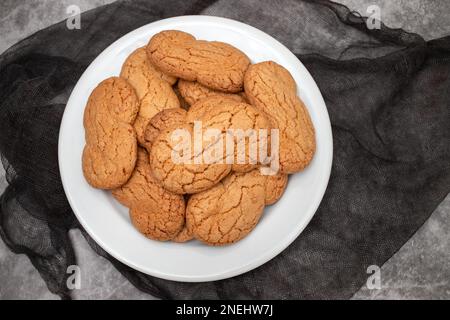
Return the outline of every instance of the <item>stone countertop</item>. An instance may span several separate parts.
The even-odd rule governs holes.
[[[381,289],[368,289],[365,285],[354,295],[353,299],[450,299],[450,196],[447,196],[427,221],[403,247],[381,267]],[[450,34],[450,2],[446,0],[337,0],[363,15],[368,15],[367,8],[371,5],[377,5],[381,10],[381,19],[389,27],[400,28],[420,34],[427,40]],[[76,4],[84,11],[113,2],[112,0],[3,0],[0,6],[0,53],[15,43],[37,31],[66,18],[66,7]],[[150,295],[140,292],[106,260],[94,253],[78,230],[72,230],[70,234],[82,272],[82,288],[74,291],[74,297],[81,299],[153,299]],[[49,292],[45,284],[26,256],[13,254],[0,240],[0,299],[59,299]],[[7,185],[3,169],[0,164],[0,194]]]

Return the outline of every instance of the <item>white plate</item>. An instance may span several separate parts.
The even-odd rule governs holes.
[[[68,101],[62,121],[59,140],[59,163],[63,186],[70,204],[79,221],[93,239],[110,254],[122,262],[137,270],[157,277],[171,280],[193,282],[218,280],[235,276],[256,268],[276,256],[298,237],[313,216],[322,198],[328,183],[332,161],[332,136],[330,123],[326,107],[320,91],[310,74],[297,58],[285,47],[272,37],[257,29],[239,22],[223,18],[204,16],[183,16],[163,20],[144,26],[120,38],[100,54],[87,69],[79,80]],[[317,151],[312,162],[306,170],[290,177],[286,192],[277,204],[267,208],[261,220],[251,234],[238,243],[223,247],[210,247],[195,241],[182,244],[149,240],[133,228],[128,216],[128,210],[117,202],[110,193],[90,187],[83,177],[81,161],[82,150],[85,143],[82,119],[85,105],[91,92],[99,82],[111,76],[117,76],[126,57],[135,49],[146,44],[153,35],[165,29],[178,29],[192,34],[199,39],[223,41],[232,44],[247,54],[253,63],[269,60],[274,60],[289,70],[298,84],[298,93],[308,108],[316,130]]]

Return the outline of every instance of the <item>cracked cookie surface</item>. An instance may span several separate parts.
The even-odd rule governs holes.
[[[165,109],[180,107],[180,103],[176,95],[171,86],[176,80],[176,78],[168,76],[163,73],[154,67],[148,59],[145,48],[139,48],[132,53],[127,59],[122,67],[121,73],[121,77],[127,80],[135,89],[139,102],[139,112],[134,125],[139,143],[144,145],[144,132],[151,118],[159,112]]]
[[[179,89],[178,86],[174,86],[173,89],[179,101],[180,105],[180,107],[186,110],[188,110],[190,106],[190,105],[184,98],[181,94]]]
[[[169,75],[164,73],[151,63],[147,55],[145,46],[137,49],[130,54],[125,61],[122,67],[122,72],[121,76],[129,79],[130,84],[135,87],[139,86],[147,80],[145,79],[152,77],[156,77],[167,82],[171,86],[177,82],[178,78]]]
[[[288,175],[286,174],[278,173],[278,174],[266,176],[265,189],[265,204],[270,205],[275,204],[282,196],[287,186],[288,180]]]
[[[242,93],[227,93],[208,88],[197,82],[180,79],[177,84],[178,89],[181,95],[184,99],[190,106],[201,100],[212,96],[217,95],[230,98],[235,100],[238,102],[246,102],[245,98]]]
[[[121,203],[130,209],[135,204],[141,202],[152,202],[159,205],[159,207],[165,210],[170,209],[172,203],[178,203],[177,207],[183,207],[184,202],[184,198],[165,189],[155,180],[151,173],[148,153],[140,147],[138,151],[138,156],[135,168],[129,180],[125,184],[118,188],[112,190],[112,195]]]
[[[149,122],[145,130],[144,135],[144,145],[146,149],[150,152],[153,143],[161,132],[163,130],[172,128],[178,126],[183,125],[186,121],[187,111],[181,108],[175,108],[171,109],[166,109],[156,114]]]
[[[245,237],[257,224],[263,212],[265,204],[265,185],[266,177],[261,175],[259,170],[254,170],[247,173],[232,173],[219,183],[210,189],[191,196],[186,209],[186,220],[189,231],[193,234],[195,238],[209,245],[224,245],[233,243],[238,241]]]
[[[249,58],[242,52],[236,48],[223,42],[213,41],[196,40],[192,35],[181,31],[171,30],[167,30],[159,33],[151,38],[147,47],[147,53],[152,63],[165,73],[190,81],[196,81],[210,88],[226,92],[237,92],[242,91],[244,74],[250,63]]]
[[[247,172],[260,165],[258,159],[260,142],[259,129],[269,129],[270,125],[265,115],[253,106],[227,98],[217,96],[213,96],[200,101],[191,108],[187,114],[186,124],[162,132],[153,142],[150,152],[150,163],[154,177],[167,189],[178,194],[195,193],[208,189],[217,183],[231,171]],[[188,147],[189,155],[183,158],[180,153],[183,149],[173,135],[177,133],[179,129],[184,129],[188,136],[189,141],[184,141]],[[172,155],[179,155],[178,159],[185,159],[182,161],[174,161]],[[229,149],[227,141],[231,141],[233,149]],[[199,149],[194,148],[200,143]],[[200,128],[195,127],[200,122]],[[237,132],[229,129],[239,129]],[[256,133],[251,139],[252,133]]]
[[[231,165],[219,160],[215,163],[207,163],[203,159],[209,156],[207,153],[215,145],[215,141],[205,144],[198,150],[195,149],[194,134],[193,126],[189,124],[184,124],[181,126],[163,130],[153,143],[150,152],[150,163],[152,174],[166,189],[178,194],[188,194],[200,192],[209,188],[217,183],[229,173],[231,169]],[[175,135],[179,132],[187,134],[185,140],[179,140]],[[183,147],[189,145],[188,150]],[[173,158],[178,156],[178,160]]]
[[[182,243],[187,242],[194,239],[194,237],[186,225],[185,225],[182,230],[182,231],[178,232],[180,233],[172,239],[173,242]]]
[[[303,170],[311,161],[315,152],[315,134],[313,125],[306,107],[297,95],[296,88],[296,84],[289,72],[283,67],[272,61],[267,61],[250,66],[246,72],[244,81],[245,91],[248,100],[255,106],[264,112],[269,118],[274,127],[279,129],[279,140],[280,144],[279,151],[280,171],[283,173],[294,173]]]
[[[82,167],[84,176],[91,186],[102,189],[111,189],[116,188],[126,183],[134,170],[137,154],[137,148],[136,135],[132,126],[138,111],[138,100],[134,90],[126,80],[117,77],[113,77],[103,81],[94,89],[89,98],[84,112],[83,125],[84,123],[86,144],[82,156]]]
[[[130,209],[130,218],[139,231],[151,239],[164,241],[170,240],[179,234],[183,227],[185,218],[185,201],[183,196],[172,193],[161,186],[152,176],[150,170],[148,154],[144,149],[139,148],[136,166],[134,171],[127,183],[119,188],[112,190],[113,196],[121,203]]]
[[[203,99],[192,105],[187,114],[187,121],[192,124],[195,121],[201,121],[203,128],[212,128],[219,129],[225,137],[224,142],[229,137],[234,143],[234,157],[232,160],[232,170],[239,172],[246,172],[251,170],[260,165],[259,152],[259,148],[262,147],[262,142],[259,129],[266,129],[269,137],[271,125],[265,114],[249,104],[227,97],[219,96],[212,96]],[[249,150],[253,150],[252,155]]]
[[[183,229],[185,219],[184,216],[184,202],[171,202],[169,208],[161,207],[161,204],[155,203],[152,201],[148,202],[146,201],[142,201],[136,203],[130,210],[130,217],[131,221],[138,231],[147,237],[154,240],[163,241],[171,240],[181,232],[179,231]]]

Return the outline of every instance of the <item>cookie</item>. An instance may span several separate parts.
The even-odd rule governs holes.
[[[179,233],[179,234],[172,239],[173,242],[180,243],[184,243],[193,240],[194,238],[192,234],[188,228],[187,229],[186,221],[183,228]],[[185,202],[187,203],[191,195],[184,195]]]
[[[140,232],[151,239],[163,241],[170,240],[176,236],[183,229],[185,218],[185,201],[183,196],[174,194],[160,186],[152,176],[150,172],[148,154],[144,149],[139,148],[136,166],[134,171],[127,183],[119,188],[112,190],[112,195],[122,204],[130,209],[130,217],[133,223]]]
[[[297,95],[296,88],[296,84],[289,72],[283,67],[272,61],[267,61],[250,66],[246,72],[244,82],[245,92],[249,101],[267,115],[274,127],[279,129],[279,155],[280,171],[283,173],[294,173],[303,170],[311,161],[315,152],[316,145],[314,128],[306,107]]]
[[[191,196],[188,202],[186,210],[186,221],[189,231],[193,234],[195,238],[209,245],[224,245],[233,243],[242,239],[256,226],[263,212],[265,204],[265,188],[266,176],[261,175],[258,169],[247,173],[232,173],[219,183],[210,189]]]
[[[139,148],[137,161],[134,171],[127,183],[118,188],[112,190],[112,194],[120,203],[129,208],[130,208],[135,204],[141,202],[151,202],[158,203],[159,207],[166,209],[169,209],[175,202],[177,207],[184,207],[184,199],[182,196],[174,194],[164,188],[155,180],[151,174],[148,154],[145,149]]]
[[[161,133],[153,143],[150,152],[150,162],[153,176],[167,189],[178,194],[195,193],[208,189],[221,180],[231,170],[241,172],[247,172],[259,166],[261,162],[259,158],[261,141],[260,130],[265,129],[267,133],[270,128],[270,123],[263,113],[251,105],[220,96],[212,96],[200,101],[191,107],[187,114],[186,125],[176,127]],[[189,155],[184,154],[184,161],[174,161],[173,154],[177,155],[181,151],[179,143],[173,136],[180,129],[184,129],[188,134],[190,140],[186,142],[188,149]],[[199,148],[195,149],[196,144]]]
[[[249,58],[242,52],[236,48],[228,44],[222,42],[197,40],[191,35],[182,31],[170,30],[166,30],[154,35],[150,40],[147,46],[147,54],[151,62],[161,70],[170,75],[190,81],[197,81],[206,87],[225,92],[238,92],[243,90],[243,81],[245,72],[250,64]]]
[[[180,94],[189,105],[193,105],[200,100],[215,95],[219,95],[223,97],[227,97],[235,100],[238,102],[246,102],[245,98],[240,94],[242,93],[237,94],[221,92],[216,90],[214,90],[204,86],[197,82],[180,79],[177,84],[178,89]]]
[[[215,128],[221,130],[224,134],[228,131],[234,135],[229,137],[234,140],[234,157],[232,161],[232,170],[239,172],[247,172],[259,166],[261,162],[258,159],[261,143],[259,130],[264,128],[269,136],[271,125],[266,116],[256,108],[246,103],[238,101],[230,97],[216,96],[212,96],[203,99],[192,105],[187,114],[187,120],[190,124],[200,120],[204,128]],[[250,133],[255,134],[255,139],[250,139]],[[250,158],[250,152],[253,148],[254,154]],[[238,130],[243,130],[240,136]],[[239,148],[240,143],[243,148]],[[235,131],[231,132],[230,129]],[[251,131],[246,130],[251,129]]]
[[[150,161],[151,171],[153,175],[164,188],[178,194],[190,194],[199,192],[210,188],[226,176],[231,170],[231,165],[225,163],[223,158],[215,162],[208,163],[203,160],[207,155],[208,149],[216,142],[205,143],[200,150],[195,150],[194,133],[193,125],[187,124],[180,126],[163,130],[153,143],[150,152]],[[181,142],[175,135],[180,132],[187,134],[186,139]],[[189,145],[188,149],[184,148]]]
[[[153,77],[157,77],[165,81],[172,86],[177,82],[178,78],[169,75],[164,73],[151,63],[147,56],[147,55],[145,46],[137,49],[130,54],[125,61],[122,67],[122,72],[121,76],[130,80],[128,80],[133,87],[138,87],[144,83],[145,83],[146,79]]]
[[[132,223],[139,232],[151,239],[161,241],[167,241],[172,239],[179,234],[183,227],[185,219],[184,216],[184,202],[171,202],[168,208],[161,204],[156,203],[152,201],[149,202],[143,201],[141,202],[137,202],[130,210],[130,218]]]
[[[287,186],[288,180],[288,175],[279,173],[280,174],[266,176],[265,187],[265,204],[270,205],[275,204],[282,196]]]
[[[173,242],[182,243],[187,242],[194,239],[194,238],[192,234],[188,229],[186,225],[179,234],[172,239]]]
[[[181,125],[185,123],[187,114],[186,110],[179,108],[175,108],[171,109],[166,109],[158,113],[151,119],[146,128],[144,134],[144,145],[146,149],[150,152],[153,141],[158,137],[162,130],[167,129]]]
[[[180,107],[186,110],[188,110],[190,106],[190,105],[184,98],[181,94],[179,89],[178,86],[175,86],[174,89],[174,91],[178,98],[180,105]]]
[[[86,144],[82,156],[82,165],[83,173],[88,183],[95,188],[106,189],[114,189],[126,183],[134,169],[137,156],[137,148],[136,135],[132,125],[138,112],[139,106],[137,97],[134,90],[126,80],[117,77],[113,77],[103,81],[94,89],[89,98],[84,113],[84,123]]]
[[[121,77],[127,80],[134,88],[139,100],[140,109],[134,125],[138,140],[141,145],[144,145],[144,132],[151,118],[159,112],[165,109],[176,108],[180,107],[179,101],[170,84],[177,80],[175,78],[171,78],[158,71],[149,61],[144,48],[139,48],[130,55],[122,66]]]

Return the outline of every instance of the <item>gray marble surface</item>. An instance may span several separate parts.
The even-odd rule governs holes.
[[[365,285],[355,294],[354,299],[450,299],[450,196],[448,196],[433,213],[429,219],[397,253],[381,267],[381,289],[369,289]],[[366,16],[368,6],[376,4],[381,10],[381,18],[386,25],[421,34],[426,40],[450,34],[450,0],[340,0],[340,2]],[[18,41],[50,25],[67,18],[66,8],[75,3],[83,11],[114,1],[109,0],[4,0],[0,4],[0,53]],[[90,248],[78,230],[72,230],[70,234],[81,270],[81,288],[74,291],[74,297],[80,299],[152,299],[152,297],[136,289],[106,260],[96,255]],[[38,273],[24,255],[15,255],[0,240],[0,299],[59,299],[50,293]],[[7,185],[2,167],[0,165],[0,194]]]

